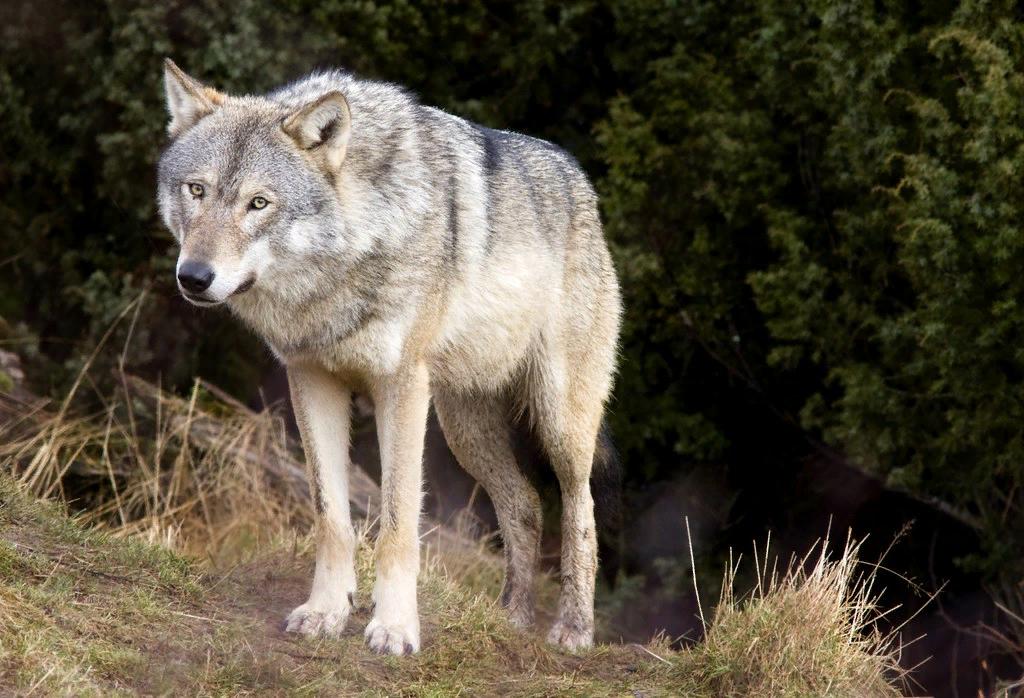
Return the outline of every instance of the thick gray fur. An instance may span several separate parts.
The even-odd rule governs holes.
[[[355,589],[354,537],[346,495],[351,391],[369,393],[375,403],[381,445],[383,480],[373,618],[365,631],[374,651],[399,654],[420,649],[416,593],[423,434],[431,399],[453,453],[494,500],[506,548],[506,582],[501,598],[516,626],[532,626],[541,524],[540,497],[514,461],[511,424],[525,414],[559,480],[563,499],[561,593],[549,641],[574,649],[591,645],[597,552],[590,478],[604,407],[612,387],[620,313],[619,286],[602,232],[594,189],[573,157],[542,139],[485,128],[421,103],[403,88],[335,72],[318,73],[262,96],[230,96],[203,85],[168,61],[165,74],[171,139],[159,163],[158,199],[163,219],[181,245],[177,270],[183,295],[198,306],[224,304],[263,338],[286,368],[317,502],[317,558],[311,597],[288,616],[287,629],[312,635],[337,635],[347,622]]]

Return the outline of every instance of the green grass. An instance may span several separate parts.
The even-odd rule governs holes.
[[[307,599],[314,561],[312,538],[306,534],[313,517],[301,465],[278,417],[250,411],[198,382],[190,399],[181,399],[126,375],[115,395],[98,397],[106,409],[97,415],[74,415],[65,407],[14,404],[0,423],[0,695],[375,696],[715,696],[821,696],[869,698],[900,695],[889,681],[898,676],[892,639],[877,633],[871,569],[862,574],[853,544],[833,558],[805,559],[779,578],[758,568],[759,589],[744,598],[733,599],[734,570],[729,570],[719,603],[710,611],[705,643],[677,652],[660,639],[646,646],[605,644],[574,655],[545,644],[542,636],[554,614],[558,583],[547,574],[538,578],[538,630],[527,634],[511,628],[496,600],[502,584],[502,558],[465,523],[454,530],[440,527],[425,535],[419,591],[422,650],[410,658],[379,657],[366,650],[361,632],[370,619],[369,596],[373,577],[372,542],[364,524],[357,560],[360,584],[356,608],[341,639],[314,640],[283,633],[281,623],[290,610]],[[353,504],[372,516],[379,506],[376,487],[353,469]],[[54,499],[71,501],[80,512],[71,517]]]
[[[452,552],[427,549],[420,587],[423,650],[413,657],[395,658],[372,655],[363,644],[372,571],[371,544],[363,535],[358,560],[360,584],[356,610],[342,639],[318,641],[284,634],[279,626],[286,612],[305,599],[314,559],[309,536],[284,536],[225,571],[183,558],[165,548],[88,529],[55,505],[23,495],[11,480],[0,477],[0,695],[106,695],[599,696],[898,696],[882,675],[891,662],[859,627],[871,611],[864,596],[850,596],[855,559],[849,554],[832,564],[822,558],[810,573],[787,576],[741,604],[726,596],[720,603],[706,643],[678,653],[661,642],[641,646],[604,645],[573,655],[547,645],[539,633],[522,633],[510,627],[494,598],[494,559],[481,548],[476,566],[471,545]]]
[[[361,632],[369,618],[370,544],[364,539],[360,549],[360,605],[342,639],[317,641],[286,635],[277,626],[289,609],[304,600],[313,561],[308,537],[284,540],[228,571],[216,573],[162,548],[87,529],[67,517],[54,503],[36,501],[20,494],[9,480],[1,479],[0,496],[0,694],[71,695],[398,695],[421,696],[480,695],[617,695],[640,689],[647,695],[665,695],[671,666],[628,647],[603,647],[575,656],[550,649],[538,636],[522,634],[510,627],[491,597],[455,582],[444,573],[442,557],[427,553],[420,589],[424,650],[412,658],[378,657],[364,647]]]

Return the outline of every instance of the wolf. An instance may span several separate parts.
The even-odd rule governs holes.
[[[186,74],[167,58],[164,71],[169,140],[159,159],[157,195],[161,217],[180,245],[175,277],[182,296],[199,307],[223,305],[258,334],[285,368],[315,497],[316,560],[310,597],[287,616],[286,630],[313,636],[341,634],[355,602],[354,535],[348,497],[351,392],[367,393],[375,403],[382,465],[382,502],[376,547],[372,618],[365,630],[366,642],[375,653],[408,654],[420,650],[417,586],[424,433],[431,402],[454,456],[488,493],[496,509],[507,562],[501,599],[515,627],[532,627],[542,519],[539,492],[516,462],[514,423],[524,419],[558,479],[562,504],[560,597],[548,640],[573,650],[592,644],[597,547],[591,482],[614,468],[613,452],[601,426],[615,371],[621,310],[619,285],[602,228],[595,191],[579,164],[566,152],[543,140],[478,125],[422,103],[406,89],[339,71],[318,72],[264,95],[228,95]]]

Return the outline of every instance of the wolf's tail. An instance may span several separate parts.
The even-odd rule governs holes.
[[[608,428],[607,421],[603,421],[598,434],[590,480],[592,497],[594,501],[595,515],[603,574],[610,580],[614,578],[619,562],[620,540],[623,522],[622,491],[622,468]]]

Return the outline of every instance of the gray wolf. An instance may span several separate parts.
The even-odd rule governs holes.
[[[347,477],[352,390],[368,394],[375,403],[382,463],[382,505],[377,542],[373,616],[365,630],[366,643],[378,653],[404,654],[420,649],[417,591],[422,458],[426,418],[431,401],[457,461],[486,489],[495,505],[506,552],[506,576],[501,598],[515,627],[534,623],[534,587],[542,522],[539,493],[516,464],[511,423],[524,418],[543,449],[559,482],[562,501],[561,590],[549,641],[574,650],[591,644],[597,551],[591,477],[611,461],[600,431],[614,375],[621,308],[617,279],[602,231],[595,191],[574,158],[547,142],[510,132],[488,129],[426,105],[402,88],[340,72],[319,72],[262,96],[231,96],[199,82],[166,60],[165,79],[169,142],[158,163],[158,204],[164,221],[181,246],[175,273],[181,293],[199,307],[223,304],[261,336],[285,368],[315,495],[317,554],[310,597],[287,617],[286,630],[311,635],[338,635],[353,609],[356,584]]]

